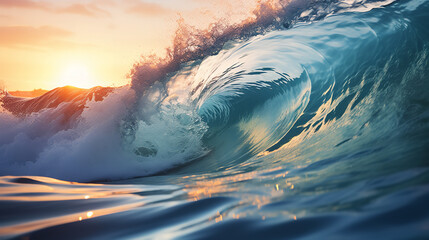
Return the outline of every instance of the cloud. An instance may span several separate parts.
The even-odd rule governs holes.
[[[123,3],[123,0],[119,2],[116,0],[92,0],[92,3],[97,5],[108,6],[117,6]]]
[[[73,4],[71,5],[63,8],[57,9],[57,12],[61,13],[65,13],[82,15],[91,17],[95,17],[103,15],[105,16],[109,16],[111,15],[107,12],[92,4]]]
[[[37,27],[23,26],[0,26],[0,35],[2,36],[0,39],[0,47],[19,48],[23,47],[27,47],[33,48],[39,46],[48,46],[53,44],[55,45],[60,42],[64,42],[61,40],[74,34],[69,31],[62,29],[54,27],[48,26]]]
[[[172,10],[155,3],[139,2],[135,2],[132,7],[128,8],[125,12],[144,16],[152,16],[163,15],[168,14],[173,12]]]
[[[32,1],[33,0],[0,0],[0,7],[7,8],[22,8],[35,9],[39,9],[48,10],[49,8],[45,3]]]
[[[91,17],[106,16],[111,16],[108,12],[100,8],[96,5],[91,3],[87,4],[83,4],[77,3],[66,6],[56,6],[52,4],[48,4],[47,2],[42,2],[30,0],[0,0],[0,8],[19,8],[37,10],[41,10],[53,13],[62,13],[73,14]]]

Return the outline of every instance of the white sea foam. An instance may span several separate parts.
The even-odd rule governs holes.
[[[121,139],[120,124],[134,100],[133,91],[127,87],[118,89],[106,97],[104,101],[97,102],[89,101],[80,118],[68,129],[61,129],[60,120],[63,116],[62,109],[66,103],[60,105],[53,109],[47,109],[24,118],[19,118],[4,112],[0,114],[0,175],[35,175],[48,176],[64,180],[87,181],[106,179],[119,179],[152,174],[170,168],[175,165],[180,164],[204,153],[200,143],[201,133],[196,130],[195,134],[189,134],[189,127],[198,128],[194,123],[195,119],[186,112],[177,110],[170,111],[166,105],[162,111],[151,117],[150,122],[140,120],[136,140],[131,146],[125,146]],[[136,154],[134,150],[139,147],[143,147],[148,141],[157,147],[157,154],[153,156],[144,156]]]

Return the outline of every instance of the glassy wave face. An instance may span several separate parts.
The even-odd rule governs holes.
[[[0,233],[1,237],[45,239],[60,236],[65,239],[106,238],[263,239],[307,238],[312,239],[423,239],[429,237],[429,153],[429,0],[410,0],[406,1],[300,1],[277,5],[273,3],[259,6],[258,16],[240,25],[223,29],[223,34],[213,33],[211,43],[194,47],[177,44],[165,59],[150,59],[134,67],[132,85],[119,88],[95,88],[87,90],[70,87],[58,88],[36,98],[16,98],[5,92],[1,94],[0,131],[0,176]],[[205,34],[200,40],[208,41]]]

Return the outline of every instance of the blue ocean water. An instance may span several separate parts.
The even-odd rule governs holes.
[[[135,72],[132,85],[103,92],[103,89],[81,90],[65,88],[54,90],[37,99],[19,99],[4,93],[0,124],[0,182],[0,238],[59,239],[373,239],[429,239],[429,93],[429,1],[424,0],[393,1],[298,1],[275,13],[275,22],[262,21],[242,27],[243,31],[217,43],[218,48],[206,48],[202,56],[179,54],[185,61],[155,65],[142,64]]]

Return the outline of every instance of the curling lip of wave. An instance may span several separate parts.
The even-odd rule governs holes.
[[[285,30],[300,22],[311,22],[323,19],[325,17],[340,12],[355,11],[368,11],[374,8],[385,6],[395,1],[394,0],[376,1],[354,1],[342,0],[338,5],[336,1],[331,2],[327,1],[311,0],[268,0],[264,1],[259,1],[255,9],[251,12],[249,17],[236,24],[230,24],[220,21],[209,25],[208,29],[198,29],[186,24],[181,18],[178,22],[179,26],[174,35],[171,47],[166,48],[166,53],[165,57],[161,57],[154,55],[144,57],[134,65],[130,72],[131,81],[131,85],[133,89],[140,93],[144,91],[155,82],[168,80],[165,76],[181,69],[182,64],[218,54],[223,48],[228,41],[243,40],[247,40],[254,36],[261,35],[274,30]]]

